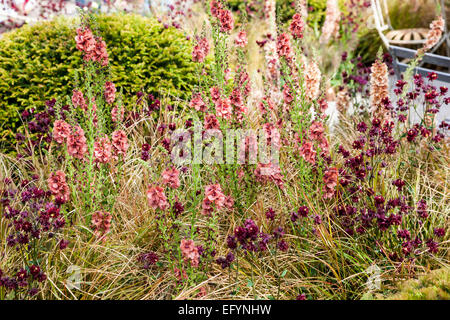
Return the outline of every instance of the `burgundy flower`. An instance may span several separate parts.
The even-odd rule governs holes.
[[[298,212],[298,215],[302,217],[307,217],[309,213],[309,208],[306,206],[300,206],[297,212]]]
[[[269,208],[266,212],[266,217],[268,220],[272,220],[273,221],[275,217],[275,211],[271,208]]]
[[[438,237],[444,237],[446,233],[445,229],[443,228],[435,228],[434,230],[434,234]]]

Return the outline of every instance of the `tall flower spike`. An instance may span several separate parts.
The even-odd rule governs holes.
[[[194,241],[190,239],[182,239],[180,244],[180,248],[184,259],[186,262],[190,261],[190,262],[193,267],[197,267],[199,263],[199,259],[200,255],[198,251],[198,247],[196,246],[195,245]]]
[[[327,3],[326,15],[324,24],[322,28],[322,34],[320,38],[320,43],[325,44],[333,37],[337,37],[339,30],[339,25],[341,14],[338,4],[338,0],[328,0]]]
[[[70,133],[70,125],[64,121],[62,120],[57,120],[54,122],[53,135],[54,140],[61,144],[62,143],[66,140]]]
[[[291,33],[294,38],[303,38],[304,24],[304,22],[301,14],[300,13],[296,13],[293,17],[290,25],[290,29]]]
[[[112,133],[112,139],[113,153],[116,157],[121,154],[125,157],[126,153],[128,149],[129,145],[126,133],[122,130],[117,130]]]
[[[270,97],[272,100],[277,102],[281,96],[278,83],[279,83],[280,74],[279,67],[279,61],[277,53],[276,39],[278,38],[277,34],[276,17],[276,4],[275,0],[264,0],[264,11],[265,17],[268,22],[269,26],[269,34],[271,35],[264,46],[265,60],[267,68],[266,69],[266,76],[271,86],[270,91]]]
[[[245,30],[240,30],[237,36],[236,35],[235,43],[238,47],[242,47],[243,48],[247,45],[248,41],[247,38],[247,34]]]
[[[59,197],[61,199],[65,202],[67,202],[69,198],[69,187],[66,181],[66,176],[64,172],[59,170],[51,174],[47,181],[48,185],[48,187],[51,192],[55,197]]]
[[[306,68],[305,75],[305,94],[308,100],[312,101],[318,98],[320,91],[320,87],[321,73],[319,68],[315,62],[314,61],[310,61],[307,66]]]
[[[83,159],[88,150],[86,142],[86,138],[84,132],[84,130],[79,126],[75,126],[77,127],[72,128],[70,133],[67,139],[67,147],[69,155],[73,156],[75,158],[79,159]]]
[[[174,167],[173,168],[169,168],[163,171],[162,176],[163,183],[175,189],[179,187],[180,185],[179,175],[179,171]]]
[[[226,33],[230,32],[234,27],[234,20],[231,11],[224,9],[223,9],[219,11],[219,15],[218,16],[220,23],[220,31]]]
[[[116,88],[114,84],[114,83],[107,81],[105,84],[105,91],[104,93],[106,102],[111,105],[114,101],[115,100]]]
[[[292,52],[290,44],[290,42],[288,34],[284,33],[283,33],[277,37],[277,52],[279,57],[284,57],[288,60],[292,59]]]
[[[383,106],[383,101],[389,97],[388,86],[388,70],[387,65],[378,59],[374,63],[371,68],[370,91],[370,96],[372,108],[372,112],[374,113],[374,116],[383,119],[385,114]]]
[[[439,41],[441,39],[442,33],[444,29],[445,22],[442,16],[440,16],[430,24],[430,29],[427,34],[427,37],[426,42],[424,48],[425,50],[429,50],[433,48]]]
[[[324,185],[323,190],[324,193],[323,198],[326,199],[332,198],[335,192],[335,189],[337,185],[338,177],[338,169],[336,168],[330,168],[326,170],[325,170],[323,178]]]
[[[194,62],[203,62],[206,56],[208,55],[209,51],[209,45],[208,40],[204,37],[205,38],[200,38],[197,40],[197,44],[194,46],[192,54],[192,58]]]
[[[161,187],[157,186],[151,186],[147,191],[147,197],[149,205],[154,209],[160,208],[159,209],[164,211],[164,210],[168,209],[169,205],[163,189]]]
[[[103,163],[108,163],[111,158],[112,154],[112,146],[110,141],[108,137],[106,136],[105,136],[98,139],[94,142],[94,157],[96,162]]]
[[[296,11],[300,13],[301,17],[306,21],[308,14],[307,0],[296,0],[296,4],[295,2],[296,7]]]
[[[337,93],[336,100],[336,105],[337,109],[339,112],[339,117],[341,118],[345,117],[346,114],[350,103],[350,97],[347,88],[343,88],[345,89],[341,90]]]

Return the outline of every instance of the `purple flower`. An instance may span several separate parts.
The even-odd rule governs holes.
[[[418,201],[417,206],[417,212],[421,218],[425,218],[424,219],[428,217],[427,206],[427,204],[425,200],[422,199]]]
[[[68,246],[69,242],[68,240],[61,239],[59,243],[59,246],[60,250],[64,250]]]
[[[284,240],[280,240],[282,241],[278,242],[278,249],[279,249],[284,252],[286,252],[288,250],[289,246]]]
[[[445,229],[443,228],[435,228],[434,230],[434,234],[438,237],[444,237],[446,232],[445,233]]]
[[[266,218],[269,220],[273,221],[275,217],[275,211],[271,208],[269,208],[266,213]]]
[[[137,260],[141,263],[143,264],[143,269],[148,269],[158,261],[159,259],[158,255],[154,252],[152,251],[148,251],[150,252],[143,253],[138,256]]]
[[[237,246],[236,237],[232,236],[228,236],[226,241],[227,243],[227,247],[230,249],[236,249]]]
[[[431,253],[437,253],[438,251],[438,243],[432,240],[433,239],[428,239],[426,242],[426,244],[428,248]]]
[[[300,206],[297,212],[300,217],[302,217],[306,218],[308,216],[309,212],[309,208],[306,206]]]

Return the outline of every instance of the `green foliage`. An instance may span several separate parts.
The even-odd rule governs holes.
[[[308,13],[308,24],[311,26],[318,25],[316,26],[321,26],[325,18],[326,6],[327,0],[308,0],[308,6],[313,9]],[[284,24],[290,21],[290,20],[295,13],[294,0],[276,0],[276,4],[277,18],[280,22]],[[238,10],[242,12],[245,11],[246,6],[250,6],[253,11],[259,7],[262,14],[263,6],[263,1],[257,3],[253,1],[239,0],[226,0],[227,3],[230,9],[234,11]]]
[[[309,8],[313,8],[308,13],[308,17],[307,21],[310,26],[316,26],[320,27],[323,23],[325,19],[326,9],[327,0],[309,0],[307,3]],[[285,23],[290,20],[295,13],[294,1],[290,0],[276,0],[277,12],[277,16],[280,22]]]
[[[40,111],[43,107],[45,100],[70,95],[75,85],[75,79],[82,66],[82,56],[75,46],[76,29],[78,21],[59,18],[52,21],[26,26],[3,35],[0,44],[0,143],[4,144],[13,142],[15,132],[23,127],[20,115],[23,110],[33,107]],[[182,33],[173,28],[166,29],[155,20],[132,14],[122,15],[96,15],[95,32],[105,40],[110,60],[110,78],[123,93],[125,97],[131,97],[138,91],[155,94],[162,94],[184,98],[188,96],[192,87],[196,83],[195,66],[191,59],[191,43],[185,39]],[[132,100],[125,100],[125,105],[130,105]]]
[[[359,41],[355,51],[357,56],[362,56],[362,62],[368,64],[372,63],[376,58],[379,47],[386,51],[382,41],[376,29],[364,29],[358,33]]]
[[[399,286],[399,291],[393,295],[382,297],[380,299],[393,300],[450,300],[450,271],[447,267],[442,269],[434,270],[423,276],[418,279],[414,279],[403,282]]]

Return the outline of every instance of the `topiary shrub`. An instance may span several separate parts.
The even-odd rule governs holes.
[[[58,19],[33,25],[27,25],[19,29],[3,34],[0,44],[0,143],[5,151],[15,143],[14,137],[17,131],[23,131],[20,113],[32,107],[38,110],[42,109],[46,100],[71,95],[77,73],[82,66],[82,57],[75,45],[75,30],[78,25],[78,20],[58,18]],[[161,93],[183,98],[189,96],[191,87],[196,83],[195,66],[191,58],[191,43],[187,41],[181,32],[174,28],[165,28],[155,20],[132,14],[95,15],[97,32],[105,40],[110,60],[111,79],[124,93],[125,105],[131,103],[125,99],[140,91],[157,95]]]

